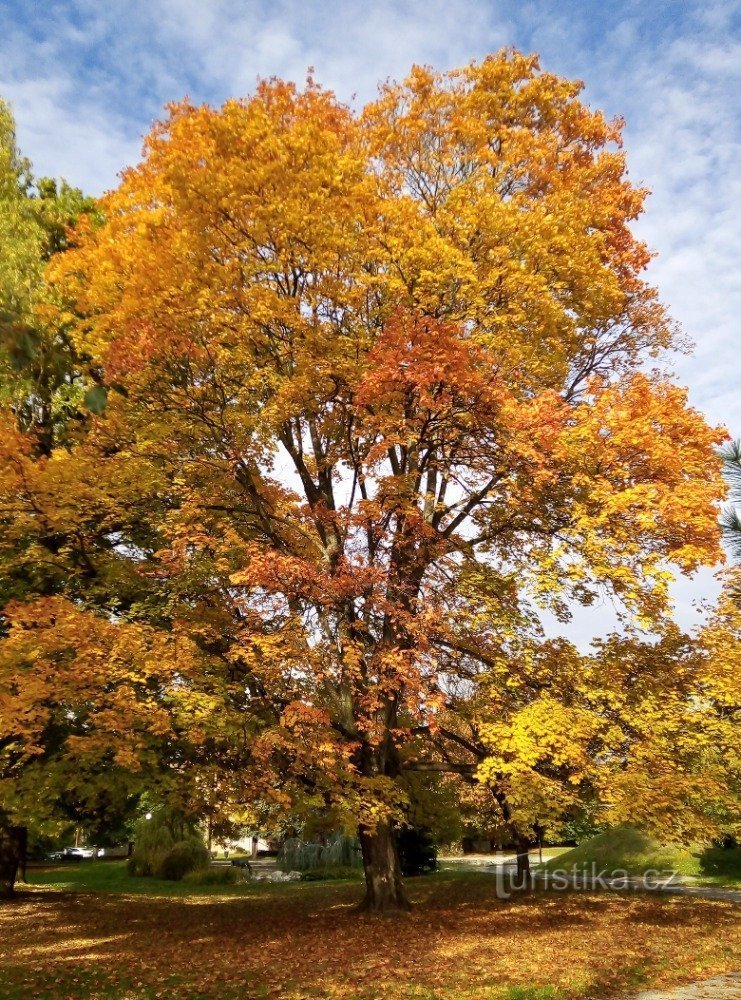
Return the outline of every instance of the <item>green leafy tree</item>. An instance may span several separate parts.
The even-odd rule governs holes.
[[[34,179],[29,161],[20,154],[16,144],[14,119],[7,104],[0,101],[0,388],[3,400],[14,408],[20,426],[34,435],[38,453],[49,455],[56,443],[66,440],[67,426],[83,403],[82,363],[71,344],[65,325],[51,318],[49,289],[44,280],[45,265],[53,255],[68,248],[72,226],[85,214],[97,219],[95,201],[66,183],[47,178]]]

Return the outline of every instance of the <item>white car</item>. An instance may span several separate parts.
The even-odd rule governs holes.
[[[91,858],[96,856],[97,852],[95,848],[81,847],[69,847],[64,850],[64,856],[71,858]]]

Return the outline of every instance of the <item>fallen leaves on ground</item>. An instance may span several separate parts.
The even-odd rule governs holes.
[[[403,918],[374,918],[353,913],[359,888],[350,885],[290,886],[238,896],[169,898],[75,893],[36,888],[0,908],[0,995],[11,998],[253,998],[375,1000],[388,997],[445,1000],[605,998],[624,995],[647,985],[681,983],[729,971],[738,966],[739,950],[732,949],[738,909],[723,901],[634,894],[533,893],[502,902],[495,897],[492,879],[437,876],[412,883],[415,912]]]

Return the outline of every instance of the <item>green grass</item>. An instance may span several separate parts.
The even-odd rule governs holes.
[[[630,874],[639,875],[650,869],[675,870],[704,884],[719,886],[733,886],[741,884],[741,850],[706,849],[695,852],[662,846],[639,831],[625,826],[601,834],[578,846],[545,860],[543,867],[551,870],[590,869],[593,862],[601,870],[626,869]],[[243,882],[235,884],[226,884],[220,880],[212,882],[186,879],[180,882],[168,881],[149,877],[135,877],[128,874],[125,861],[87,860],[79,863],[34,869],[29,869],[29,884],[75,891],[174,897],[209,896],[243,896],[275,891],[288,894],[301,890],[302,883]],[[462,880],[479,877],[473,873],[457,870],[455,864],[438,874]],[[362,870],[342,872],[342,881],[360,881]]]
[[[88,1000],[91,996],[99,1000],[157,1000],[164,996],[169,998],[186,997],[190,1000],[208,1000],[213,994],[193,989],[184,976],[173,975],[153,986],[137,982],[133,976],[94,971],[65,971],[35,978],[33,995],[36,1000],[57,1000],[62,996],[67,1000]],[[569,995],[557,986],[519,986],[486,988],[482,996],[489,1000],[564,1000]],[[19,966],[0,969],[0,997],[4,1000],[28,1000],[28,970]],[[245,994],[245,985],[235,986],[220,983],[219,990],[220,1000],[241,1000],[274,996],[274,991],[257,983],[247,985],[251,992]],[[422,987],[405,989],[402,1000],[455,1000],[459,997],[470,1000],[470,992],[445,989],[444,995],[434,989]],[[362,991],[347,1000],[365,1000],[369,997],[378,997],[378,993]],[[318,997],[324,994],[312,991],[311,996]]]
[[[302,881],[313,881],[337,880],[360,881],[363,877],[363,869],[358,867],[355,868],[347,866],[339,866],[335,867],[321,867],[307,870],[302,872]]]
[[[260,883],[252,885],[195,884],[191,882],[163,880],[151,877],[136,877],[128,874],[125,861],[99,861],[89,860],[77,864],[38,869],[28,869],[29,881],[31,885],[48,886],[66,890],[163,896],[175,896],[241,894],[248,888],[253,891],[259,887]]]
[[[506,988],[506,992],[502,994],[502,1000],[554,1000],[563,993],[555,987],[551,986],[532,987],[524,986],[516,986]]]
[[[544,862],[543,868],[549,870],[585,870],[588,874],[593,863],[598,871],[626,870],[629,875],[640,876],[647,871],[672,871],[710,885],[731,886],[741,882],[741,849],[698,848],[666,846],[634,827],[621,826],[606,831],[570,850]]]
[[[297,882],[278,883],[245,881],[235,884],[224,883],[218,876],[226,869],[216,869],[216,881],[185,878],[181,881],[164,880],[151,877],[137,877],[128,874],[125,861],[106,861],[90,860],[74,864],[34,869],[30,867],[28,874],[30,884],[72,891],[175,897],[241,895],[249,895],[274,891],[294,891],[303,883]],[[349,870],[334,879],[339,882],[358,881],[363,873]]]
[[[98,1000],[124,1000],[134,994],[138,1000],[148,1000],[157,996],[157,992],[154,988],[142,991],[138,990],[134,993],[134,982],[130,976],[116,976],[116,981],[112,983],[110,975],[86,970],[64,971],[38,976],[34,984],[33,1000],[58,1000],[61,996],[68,1000],[83,1000],[94,996]],[[21,966],[0,968],[0,996],[5,1000],[25,1000],[29,997],[27,968]],[[178,978],[173,977],[168,985],[174,989],[179,985]]]

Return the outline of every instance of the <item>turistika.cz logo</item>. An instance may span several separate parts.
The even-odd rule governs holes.
[[[531,875],[517,875],[503,869],[496,872],[496,895],[500,898],[510,898],[512,893],[536,886],[545,889],[556,891],[576,890],[591,891],[600,889],[654,891],[670,888],[677,880],[679,873],[675,871],[648,869],[639,876],[631,875],[624,869],[600,869],[594,861],[591,865],[574,865],[570,868],[538,871]]]

